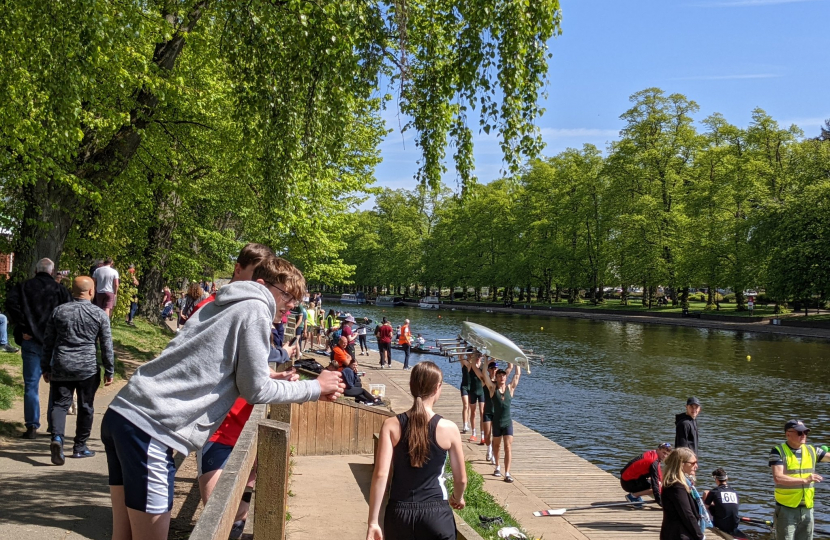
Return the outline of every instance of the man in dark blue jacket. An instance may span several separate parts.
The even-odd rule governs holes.
[[[50,259],[42,259],[36,263],[36,274],[33,278],[19,284],[8,292],[6,307],[9,317],[15,326],[14,333],[15,340],[22,348],[24,388],[24,415],[26,430],[22,437],[28,439],[35,439],[40,423],[39,383],[41,376],[41,361],[43,353],[43,342],[47,322],[53,311],[57,306],[71,301],[71,296],[66,287],[56,282],[53,276],[54,264]]]
[[[698,457],[698,441],[699,439],[696,419],[700,412],[701,408],[699,399],[695,397],[688,397],[686,404],[686,412],[676,415],[676,429],[675,448],[685,447],[691,449]]]

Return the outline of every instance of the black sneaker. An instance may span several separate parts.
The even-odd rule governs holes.
[[[73,454],[69,457],[74,458],[85,458],[92,457],[96,455],[96,452],[92,451],[88,449],[84,449],[82,450],[73,452]]]
[[[7,343],[7,344],[0,346],[4,352],[11,353],[15,353],[19,352],[20,349],[11,345]]]
[[[37,437],[37,428],[33,426],[28,426],[25,432],[19,437],[22,439],[36,439]]]
[[[60,437],[56,437],[52,439],[50,444],[51,462],[55,465],[61,466],[65,464],[65,457],[63,451],[63,441]]]
[[[245,520],[234,521],[229,537],[230,540],[234,540],[241,539],[243,535],[246,522]]]

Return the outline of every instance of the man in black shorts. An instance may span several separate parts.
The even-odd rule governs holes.
[[[622,469],[620,481],[622,489],[627,492],[626,499],[632,503],[643,503],[642,495],[652,494],[656,502],[661,505],[660,493],[662,482],[662,472],[660,463],[668,457],[672,450],[672,445],[668,443],[662,443],[654,450],[647,451],[632,460]]]

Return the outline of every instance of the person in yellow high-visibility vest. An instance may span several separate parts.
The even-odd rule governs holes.
[[[777,540],[813,540],[813,515],[815,483],[823,481],[823,477],[815,473],[815,464],[821,461],[830,462],[830,455],[827,451],[827,447],[816,447],[806,444],[807,437],[810,431],[802,420],[793,419],[785,423],[786,442],[772,448],[769,459],[775,485],[775,499],[776,503],[774,519]]]

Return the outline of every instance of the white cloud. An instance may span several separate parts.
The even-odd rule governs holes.
[[[582,128],[543,128],[540,130],[543,137],[556,138],[575,137],[614,137],[619,135],[619,129],[604,129]]]
[[[757,79],[778,78],[783,76],[779,74],[767,73],[762,73],[758,74],[744,74],[722,75],[708,75],[672,78],[672,80],[732,80]]]
[[[775,5],[821,1],[823,0],[724,0],[726,1],[705,2],[707,3],[691,4],[695,7],[749,7]]]

